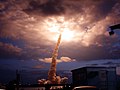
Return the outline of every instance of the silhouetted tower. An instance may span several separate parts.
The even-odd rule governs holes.
[[[52,55],[52,60],[49,72],[48,73],[48,80],[50,80],[51,84],[56,84],[56,62],[58,54],[58,51],[61,39],[61,34],[60,34],[56,45]]]
[[[16,84],[17,88],[16,86],[17,90],[19,90],[20,77],[20,75],[17,69],[16,72]]]

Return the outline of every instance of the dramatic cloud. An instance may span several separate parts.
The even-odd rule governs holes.
[[[53,15],[59,15],[64,12],[64,7],[62,7],[62,1],[60,0],[55,1],[57,0],[51,0],[51,1],[49,0],[45,3],[44,3],[41,1],[37,1],[39,0],[35,1],[31,1],[29,4],[29,8],[24,11],[31,13],[31,11],[37,13],[42,13],[44,15],[48,15],[46,16]]]
[[[17,47],[18,46],[14,46],[11,44],[4,43],[0,42],[0,58],[15,58],[19,57],[22,51],[22,49]]]
[[[72,59],[68,57],[62,57],[59,59],[57,59],[57,63],[66,62],[72,62],[77,60],[73,59]],[[52,58],[47,58],[43,59],[40,59],[38,60],[46,63],[51,63],[52,62]]]
[[[3,39],[9,39],[5,41],[15,48],[11,48],[14,49],[21,49],[17,51],[11,50],[10,49],[11,54],[8,55],[11,57],[16,57],[16,53],[18,56],[18,52],[20,52],[19,57],[20,55],[19,59],[33,59],[46,58],[45,61],[47,62],[50,60],[45,57],[50,57],[55,45],[55,40],[57,40],[58,32],[52,32],[52,30],[56,30],[60,31],[61,29],[68,30],[69,30],[75,33],[74,34],[73,38],[69,42],[62,40],[61,45],[59,51],[59,55],[60,57],[67,56],[73,58],[77,60],[87,60],[100,59],[119,58],[119,46],[114,47],[112,46],[119,45],[120,43],[119,36],[120,35],[116,33],[114,36],[110,37],[108,34],[107,30],[108,26],[120,23],[120,1],[118,0],[24,0],[0,0],[0,40],[2,44],[3,42],[2,38]],[[3,44],[0,49],[4,48],[3,52],[5,57],[7,52],[8,52],[6,47],[5,49]],[[67,59],[61,58],[62,62],[67,62],[72,59]],[[13,43],[17,41],[23,41],[20,45],[20,43],[15,44]],[[11,40],[12,42],[9,41]]]

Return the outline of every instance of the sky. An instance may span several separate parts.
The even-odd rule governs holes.
[[[14,70],[18,69],[21,70],[32,70],[36,69],[43,70],[43,69],[47,70],[49,69],[52,55],[52,53],[57,42],[58,37],[61,32],[63,34],[62,39],[59,48],[57,64],[57,69],[64,70],[69,70],[83,66],[96,65],[111,65],[119,67],[120,61],[120,30],[116,30],[114,35],[110,36],[107,30],[109,26],[114,25],[120,23],[120,0],[0,0],[0,69],[4,71],[5,70]],[[117,71],[120,73],[120,70]]]

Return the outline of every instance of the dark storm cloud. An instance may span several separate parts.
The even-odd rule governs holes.
[[[32,0],[34,1],[30,1],[28,7],[25,9],[23,10],[29,14],[35,14],[48,16],[51,15],[61,15],[65,14],[69,15],[67,14],[72,15],[79,14],[84,15],[87,19],[86,15],[90,14],[88,15],[90,16],[92,20],[100,20],[101,18],[105,18],[109,13],[112,9],[112,7],[116,4],[117,0],[97,0],[99,1],[95,0],[83,0],[85,1],[81,0],[76,1],[74,0],[63,0],[65,1],[59,0],[49,0],[43,3],[42,4],[42,0],[41,1],[37,0]]]
[[[117,2],[117,0],[100,0],[102,1],[100,5],[98,5],[99,10],[102,15],[107,15],[112,9]]]
[[[37,0],[36,1],[34,0],[29,2],[29,7],[27,9],[23,10],[28,13],[33,14],[32,12],[33,12],[39,15],[39,14],[47,16],[52,15],[59,15],[63,13],[64,13],[64,7],[62,5],[62,1],[60,0],[48,0],[47,2],[43,3]]]
[[[47,39],[50,38],[54,35],[53,34],[48,32],[43,26],[44,19],[51,16],[55,17],[58,16],[64,16],[66,21],[67,20],[71,20],[76,23],[73,29],[74,30],[78,32],[78,34],[86,30],[87,28],[87,33],[82,36],[82,40],[81,37],[76,37],[79,38],[78,42],[73,44],[69,44],[66,49],[65,48],[61,50],[60,51],[61,56],[69,56],[74,58],[77,60],[82,60],[86,59],[87,60],[107,58],[112,58],[116,57],[119,58],[117,54],[113,54],[113,49],[112,44],[113,46],[116,42],[117,43],[119,44],[118,40],[117,35],[110,37],[107,34],[106,30],[108,26],[113,24],[120,23],[120,17],[119,19],[120,13],[120,4],[119,0],[0,0],[0,38],[9,38],[15,40],[20,40],[20,39],[25,41],[25,47],[22,47],[22,54],[20,54],[20,58],[23,59],[36,59],[46,57],[50,57],[53,47],[55,43],[54,43]],[[13,50],[11,54],[7,55],[12,57],[17,55],[16,54],[17,52]],[[3,52],[11,52],[6,49],[2,43],[1,49],[4,48]],[[14,47],[11,48],[16,50],[19,47],[12,45],[12,43],[9,45]],[[114,50],[119,50],[117,46]],[[64,45],[60,47],[65,47],[67,46],[63,44]],[[74,28],[78,27],[77,29]],[[4,56],[8,54],[3,55]]]
[[[79,14],[80,16],[84,15],[83,16],[88,22],[89,20],[89,25],[91,21],[92,24],[93,23],[100,20],[105,18],[111,11],[114,5],[116,4],[117,0],[77,0],[79,1],[75,0],[65,0],[63,4],[65,8],[66,12],[67,13],[71,15]],[[86,24],[88,25],[87,22]]]

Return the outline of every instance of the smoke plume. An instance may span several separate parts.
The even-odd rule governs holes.
[[[56,77],[56,62],[58,54],[58,51],[61,39],[61,34],[60,34],[56,45],[52,56],[52,60],[50,69],[48,73],[48,81],[49,79],[52,84],[59,83],[55,81],[58,81],[59,77]]]

